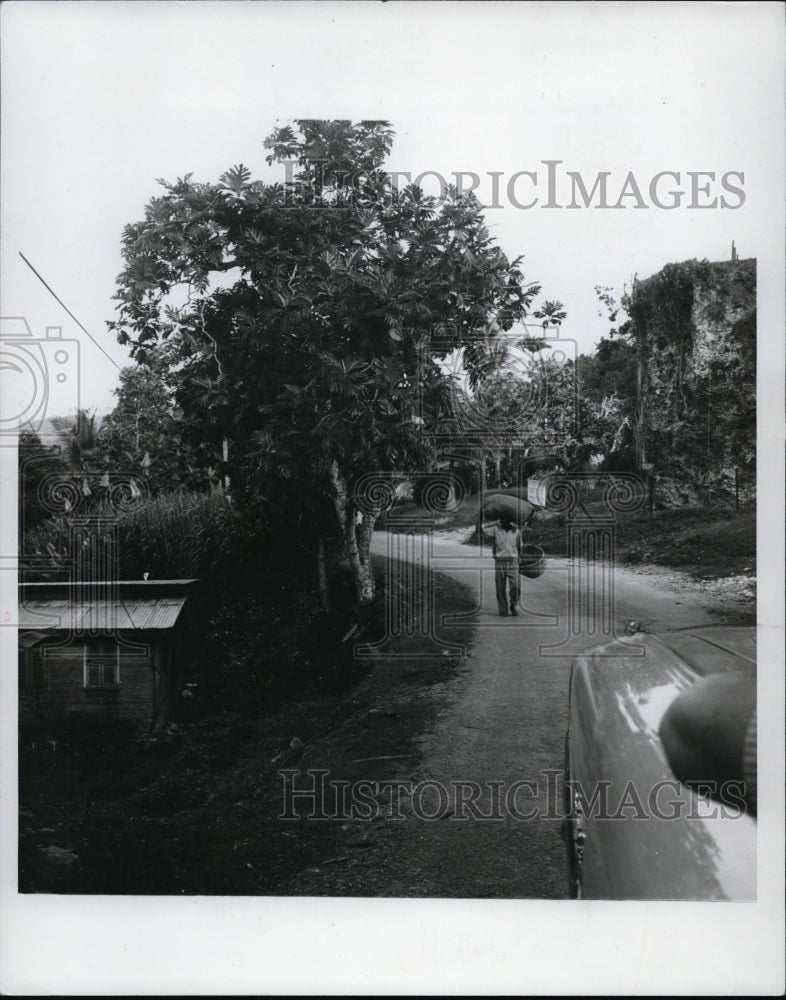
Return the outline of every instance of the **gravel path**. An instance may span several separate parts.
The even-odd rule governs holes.
[[[369,825],[362,838],[374,867],[373,894],[423,897],[565,898],[567,891],[564,848],[560,835],[559,774],[562,768],[570,665],[574,652],[603,640],[602,621],[613,622],[621,643],[634,641],[625,635],[631,622],[653,631],[707,624],[717,619],[680,592],[638,571],[618,568],[613,574],[589,571],[571,598],[568,561],[549,558],[547,572],[536,581],[525,581],[519,618],[500,618],[496,610],[492,561],[487,552],[459,544],[458,539],[434,537],[431,566],[474,588],[479,605],[470,623],[477,630],[473,650],[461,674],[443,688],[441,711],[434,725],[418,739],[419,764],[403,761],[386,775],[403,783],[396,799],[401,819],[383,818]],[[375,538],[375,551],[384,552],[385,536]],[[572,619],[575,633],[567,632]]]

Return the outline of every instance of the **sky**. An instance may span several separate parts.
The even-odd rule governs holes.
[[[523,273],[568,310],[561,336],[587,352],[607,330],[592,289],[599,284],[616,289],[685,259],[727,260],[734,240],[740,256],[759,260],[759,462],[774,490],[760,492],[759,515],[771,550],[782,553],[783,388],[784,58],[783,6],[778,3],[210,2],[11,2],[0,5],[0,317],[25,317],[35,338],[44,341],[47,327],[60,326],[77,376],[50,385],[49,416],[84,406],[108,411],[126,353],[109,333],[123,226],[140,218],[161,177],[215,181],[226,168],[242,162],[260,179],[283,179],[264,164],[263,140],[276,126],[296,118],[388,119],[398,133],[388,167],[405,172],[478,173],[480,200],[491,200],[491,174],[501,179],[502,207],[486,211],[492,233],[509,256],[525,255]],[[0,857],[5,904],[0,911],[4,989],[13,992],[291,992],[320,993],[336,981],[350,992],[573,992],[580,970],[583,994],[604,993],[612,969],[617,992],[759,991],[782,948],[782,901],[768,894],[783,878],[760,882],[760,902],[741,909],[647,906],[567,908],[527,902],[433,901],[427,915],[416,901],[347,901],[311,900],[26,899],[14,895],[11,851]],[[608,201],[616,204],[630,174],[645,204],[629,192],[619,208],[546,208],[548,160],[559,161],[556,203],[570,204],[569,170],[590,190],[598,172],[608,171]],[[0,446],[3,490],[4,540],[16,528],[15,455]],[[770,566],[770,619],[770,636],[782,634],[782,572]],[[686,193],[674,210],[652,204],[650,180],[665,170],[659,197],[668,204],[669,180]],[[774,825],[760,824],[760,847],[781,859],[780,814]],[[89,333],[83,332],[23,262],[26,257]],[[778,733],[779,687],[761,707]],[[3,813],[5,844],[15,843],[15,819]],[[0,566],[13,568],[14,538]],[[690,171],[716,174],[698,178],[693,198]],[[720,183],[732,172],[732,191]]]
[[[225,169],[242,161],[261,179],[282,180],[282,167],[267,168],[263,141],[276,125],[298,117],[388,119],[398,133],[388,166],[416,176],[430,170],[451,182],[458,171],[475,173],[487,218],[492,234],[511,258],[524,254],[524,277],[542,284],[542,298],[561,299],[569,315],[561,334],[588,352],[607,331],[593,287],[610,285],[617,293],[671,261],[693,258],[729,259],[733,239],[742,258],[772,253],[772,194],[783,157],[762,155],[762,138],[781,134],[779,102],[761,99],[778,81],[780,36],[761,28],[767,5],[752,19],[747,5],[692,4],[194,3],[10,3],[3,6],[2,229],[0,304],[3,316],[25,316],[36,338],[52,324],[80,343],[79,405],[107,410],[127,353],[105,328],[114,315],[115,279],[121,268],[120,238],[124,225],[140,218],[157,182],[193,172],[198,180],[215,181]],[[558,204],[571,204],[570,170],[590,192],[598,171],[607,171],[607,204],[615,204],[630,173],[646,208],[630,192],[617,209],[547,207],[547,160],[557,161]],[[690,209],[690,170],[715,173],[699,203],[725,196],[730,208]],[[653,174],[679,172],[658,182],[663,205],[674,187],[686,192],[678,209],[653,206],[648,191]],[[51,384],[50,413],[76,406],[71,379],[67,391]],[[102,349],[78,327],[23,261],[22,253]],[[728,172],[745,199],[721,188],[721,177]],[[437,193],[441,181],[430,174],[423,187]]]

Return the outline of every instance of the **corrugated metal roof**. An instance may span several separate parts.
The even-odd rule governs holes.
[[[151,629],[168,629],[173,628],[186,601],[186,595],[179,597],[168,597],[157,599],[119,599],[114,601],[70,602],[54,599],[26,597],[24,605],[20,605],[18,627],[22,629],[90,630]]]
[[[187,599],[187,584],[192,581],[135,581],[74,586],[67,584],[28,584],[20,586],[18,625],[19,629],[72,630],[76,631],[153,630],[166,630],[174,627]]]

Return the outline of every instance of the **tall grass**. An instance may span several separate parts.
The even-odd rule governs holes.
[[[148,572],[151,579],[182,578],[209,578],[227,570],[239,548],[239,518],[224,496],[214,494],[178,493],[160,495],[137,507],[130,508],[119,515],[117,523],[120,570],[124,577],[137,578]]]
[[[219,494],[171,493],[142,501],[116,513],[107,522],[107,533],[111,532],[116,540],[117,575],[121,579],[142,579],[146,572],[149,579],[198,578],[208,580],[231,574],[234,562],[246,545],[240,517],[224,496]],[[34,564],[36,573],[46,577],[71,575],[78,565],[82,576],[90,575],[91,566],[98,567],[107,565],[101,553],[87,551],[71,552],[75,520],[60,513],[25,533],[21,556],[22,566]]]

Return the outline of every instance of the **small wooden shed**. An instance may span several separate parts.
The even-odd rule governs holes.
[[[183,677],[183,645],[189,626],[188,600],[197,580],[169,580],[161,581],[98,581],[20,584],[19,591],[19,721],[66,716],[104,715],[152,729],[167,721],[172,704],[180,693]]]

